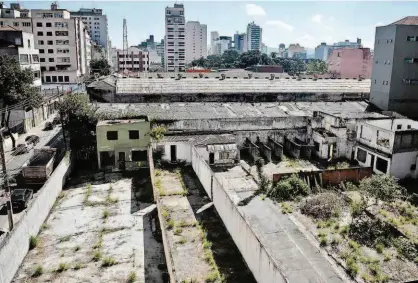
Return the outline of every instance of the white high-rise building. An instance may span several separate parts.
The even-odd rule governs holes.
[[[207,25],[201,24],[197,21],[188,21],[186,25],[186,63],[190,63],[192,61],[201,58],[201,57],[206,58],[207,56]]]
[[[110,52],[111,46],[108,34],[108,23],[107,16],[103,14],[102,9],[90,9],[82,8],[76,12],[70,12],[72,17],[79,17],[90,32],[91,39],[98,44],[104,49],[104,54],[106,59],[110,62]]]
[[[184,8],[183,4],[174,4],[174,7],[166,7],[165,12],[165,36],[164,67],[166,72],[184,72],[186,59],[185,57],[186,41],[185,19],[184,12]]]
[[[0,3],[1,16],[0,21],[0,26],[4,26],[9,25],[28,33],[32,33],[35,41],[35,48],[39,50],[39,57],[41,73],[41,78],[44,83],[78,83],[82,81],[84,76],[89,75],[89,64],[91,57],[91,40],[87,29],[79,18],[70,18],[70,11],[63,9],[59,9],[57,4],[53,3],[50,9],[35,9],[31,10],[21,9],[20,4],[11,4],[9,9]]]
[[[211,50],[210,54],[213,55],[214,55],[218,52],[217,51],[216,43],[219,38],[219,33],[216,31],[212,31],[211,34]]]
[[[248,50],[256,50],[261,51],[262,39],[262,28],[254,23],[254,22],[247,24],[247,42],[248,40],[247,46]]]

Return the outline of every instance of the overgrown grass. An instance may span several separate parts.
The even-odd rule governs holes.
[[[126,279],[126,283],[133,283],[137,280],[137,276],[135,272],[133,271],[131,271],[128,276],[127,281]]]
[[[102,218],[103,220],[107,220],[107,219],[110,215],[110,213],[106,208],[102,213]]]
[[[92,260],[97,262],[98,261],[102,258],[102,254],[100,250],[96,250],[93,255],[93,256]]]
[[[44,272],[43,267],[41,265],[37,265],[37,267],[36,265],[32,274],[32,277],[37,277],[41,276]]]
[[[217,265],[214,259],[213,254],[211,249],[212,245],[212,244],[207,238],[207,234],[206,232],[201,225],[197,224],[196,227],[198,228],[199,232],[200,239],[202,240],[202,244],[204,249],[204,260],[208,263],[212,270],[212,272],[207,276],[206,281],[207,282],[223,281],[223,278],[220,273]]]
[[[61,237],[60,237],[58,241],[60,242],[60,243],[69,241],[71,238],[71,236],[69,235]]]
[[[169,219],[167,222],[167,227],[168,229],[172,229],[174,227],[174,223],[175,224],[173,219]]]
[[[182,228],[178,227],[174,229],[174,235],[178,236],[181,235],[182,231]]]
[[[118,263],[115,258],[111,257],[105,257],[102,262],[101,266],[104,267],[109,267],[117,264]]]
[[[29,250],[31,250],[35,248],[39,243],[40,241],[39,237],[35,236],[30,236],[29,243]]]
[[[89,197],[91,196],[92,190],[92,186],[89,182],[89,184],[87,184],[84,196],[83,204],[85,204],[85,206],[88,202]]]
[[[80,250],[80,246],[76,246],[73,248],[73,252],[76,252]]]
[[[187,242],[187,238],[183,236],[175,243],[182,245],[186,243]]]
[[[286,202],[282,202],[281,205],[281,212],[284,214],[289,214],[293,212],[293,208]]]
[[[45,230],[50,228],[50,225],[45,223],[43,225],[42,223],[41,230]]]
[[[61,273],[69,269],[69,268],[68,264],[64,263],[60,263],[58,266],[58,268],[56,270],[57,273]]]
[[[77,270],[81,269],[86,267],[86,265],[81,263],[78,263],[78,262],[74,265],[74,269]]]

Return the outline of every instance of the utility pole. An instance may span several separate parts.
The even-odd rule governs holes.
[[[3,177],[5,186],[6,197],[7,199],[6,203],[8,216],[9,224],[9,231],[12,231],[13,227],[13,215],[11,199],[11,193],[9,183],[9,181],[6,168],[6,163],[4,151],[4,142],[3,133],[3,129],[4,128],[0,129],[0,152],[2,164],[3,173]]]

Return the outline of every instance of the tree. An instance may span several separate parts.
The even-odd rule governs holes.
[[[250,67],[256,65],[260,63],[261,52],[257,50],[252,50],[241,54],[239,58],[239,67],[241,68],[245,68]]]
[[[326,73],[328,69],[326,64],[324,61],[320,60],[312,60],[307,64],[306,69],[307,74],[311,74],[315,75],[322,74]]]
[[[111,71],[110,70],[110,66],[107,60],[105,59],[100,59],[94,60],[94,59],[90,61],[90,65],[91,73],[94,74],[98,73],[99,74],[102,76],[110,75]]]
[[[205,66],[207,63],[205,58],[201,57],[201,58],[194,60],[191,62],[191,65],[194,67],[198,66],[199,67],[205,67]]]
[[[299,75],[303,72],[306,71],[306,66],[303,60],[297,59],[295,60],[293,60],[291,64],[289,73],[292,73],[292,75]]]
[[[228,50],[224,52],[221,58],[222,60],[222,64],[224,68],[233,68],[237,65],[239,57],[239,53],[235,50]]]
[[[0,98],[3,103],[3,109],[6,109],[14,105],[17,107],[21,107],[25,110],[38,107],[40,106],[42,99],[39,89],[33,86],[34,77],[31,69],[22,69],[16,57],[12,56],[2,55],[0,58]],[[2,127],[6,127],[8,129],[7,134],[9,134],[12,141],[13,149],[16,145],[16,142],[14,138],[11,134],[9,123],[10,121],[10,111],[2,111],[1,123]]]
[[[270,56],[273,60],[274,59],[276,58],[278,53],[276,52],[271,52]]]

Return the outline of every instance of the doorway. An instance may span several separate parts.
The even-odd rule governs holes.
[[[214,164],[214,153],[209,153],[209,163],[210,165]]]
[[[125,170],[126,166],[125,168],[125,152],[119,152],[118,158],[119,164],[119,169],[124,170]]]
[[[177,161],[176,146],[177,145],[172,145],[170,146],[171,162],[174,163]]]
[[[374,170],[375,156],[372,154],[370,154],[370,161],[371,159],[370,165],[372,169],[373,170]]]

